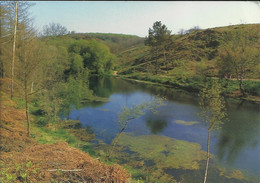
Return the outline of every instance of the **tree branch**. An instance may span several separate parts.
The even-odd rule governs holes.
[[[51,172],[57,171],[68,172],[73,172],[82,171],[82,169],[75,169],[71,170],[57,169],[51,169],[46,171]]]

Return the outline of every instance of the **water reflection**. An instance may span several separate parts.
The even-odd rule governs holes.
[[[157,134],[163,131],[167,126],[167,121],[162,119],[148,119],[147,118],[146,123],[147,128],[149,128],[152,134]]]
[[[90,87],[97,96],[104,97],[109,97],[109,101],[101,103],[92,103],[85,107],[71,112],[70,118],[74,119],[79,118],[83,126],[90,125],[93,129],[97,138],[104,140],[106,143],[110,143],[119,130],[117,127],[117,116],[123,106],[128,106],[137,105],[150,99],[156,95],[167,97],[167,105],[160,107],[157,114],[149,113],[146,115],[130,122],[125,132],[131,132],[136,136],[156,134],[188,142],[199,143],[205,151],[207,135],[207,130],[204,124],[198,122],[199,120],[195,114],[199,112],[199,108],[196,94],[190,94],[184,91],[158,86],[148,85],[132,81],[128,81],[120,79],[102,77],[104,78],[95,78],[91,80]],[[228,116],[229,120],[222,127],[212,138],[212,152],[221,160],[224,166],[231,164],[232,167],[245,169],[251,172],[258,173],[260,169],[259,156],[260,150],[259,139],[259,133],[260,129],[259,124],[259,109],[257,105],[246,102],[240,103],[235,100],[227,100]]]
[[[259,135],[260,128],[259,119],[259,114],[256,109],[250,110],[246,110],[239,104],[237,105],[230,105],[228,112],[228,115],[230,120],[226,121],[220,130],[219,135],[219,140],[217,146],[217,155],[221,161],[226,161],[230,164],[234,164],[238,157],[243,157],[239,161],[240,166],[251,164],[251,166],[254,165],[253,170],[257,171],[260,169],[259,165],[260,161],[259,154],[247,150],[252,149],[259,149],[259,144],[260,134]],[[247,104],[249,109],[253,105],[248,104]],[[255,162],[255,160],[259,162],[257,165]],[[250,158],[247,157],[250,156]]]

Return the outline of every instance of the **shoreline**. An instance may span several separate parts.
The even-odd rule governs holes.
[[[139,79],[128,77],[124,75],[120,75],[116,74],[117,75],[112,75],[113,77],[120,78],[126,80],[133,81],[141,83],[154,85],[157,86],[162,86],[168,88],[172,88],[176,89],[183,90],[191,94],[199,93],[195,91],[197,90],[196,89],[190,90],[187,88],[179,86],[176,85],[176,86],[164,84],[156,82],[151,81],[147,81]],[[258,96],[256,96],[250,95],[246,97],[242,97],[229,95],[225,95],[225,97],[230,98],[232,98],[238,100],[243,100],[252,103],[260,105],[260,97]]]

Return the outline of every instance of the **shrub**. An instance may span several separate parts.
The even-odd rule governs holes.
[[[44,117],[37,117],[35,121],[36,124],[41,127],[46,126],[48,124],[48,120]]]

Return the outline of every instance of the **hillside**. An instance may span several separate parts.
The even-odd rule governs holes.
[[[232,41],[227,42],[226,38],[228,34],[237,34],[245,32],[249,33],[251,35],[258,35],[249,38],[250,43],[249,47],[253,49],[260,49],[260,24],[247,24],[243,25],[237,25],[200,30],[195,31],[188,34],[180,35],[172,35],[168,41],[167,39],[165,56],[167,63],[164,59],[164,53],[162,49],[158,49],[158,54],[148,46],[141,45],[121,52],[118,56],[118,61],[115,65],[119,75],[136,79],[151,81],[153,82],[186,88],[190,90],[199,90],[203,77],[224,77],[224,73],[219,68],[218,61],[221,60],[221,54],[227,44],[234,46]],[[259,61],[257,66],[252,68],[248,73],[244,79],[247,80],[254,80],[245,86],[253,86],[248,90],[255,90],[251,92],[255,95],[260,95],[259,86],[260,72]],[[228,93],[232,92],[238,89],[238,88],[234,86],[235,81],[231,81],[233,82],[233,86],[228,89]],[[230,77],[232,80],[236,80],[236,77],[231,75]]]
[[[102,42],[107,45],[112,53],[117,54],[123,51],[124,50],[130,49],[130,48],[139,46],[144,44],[144,38],[143,38],[133,35],[116,34],[110,33],[77,33],[73,34],[65,35],[67,36],[77,40],[80,39],[95,39]]]
[[[205,62],[212,70],[211,76],[215,76],[217,74],[217,70],[215,70],[215,61],[219,59],[219,51],[223,46],[225,33],[230,32],[235,32],[239,30],[245,30],[250,31],[255,30],[260,32],[260,24],[249,24],[247,25],[237,25],[225,27],[221,27],[203,30],[198,30],[188,34],[182,35],[172,35],[167,48],[166,56],[169,63],[169,74],[179,63],[176,62],[183,62],[182,64],[187,63],[189,69],[193,71],[195,69],[194,66],[201,62]],[[119,73],[131,73],[133,70],[142,72],[146,72],[144,68],[149,68],[149,65],[152,65],[156,57],[152,55],[148,46],[141,45],[136,47],[126,50],[118,54],[118,62],[117,64]],[[159,49],[158,57],[161,73],[165,73],[165,67],[163,63],[163,52]],[[257,76],[260,78],[260,75]]]

